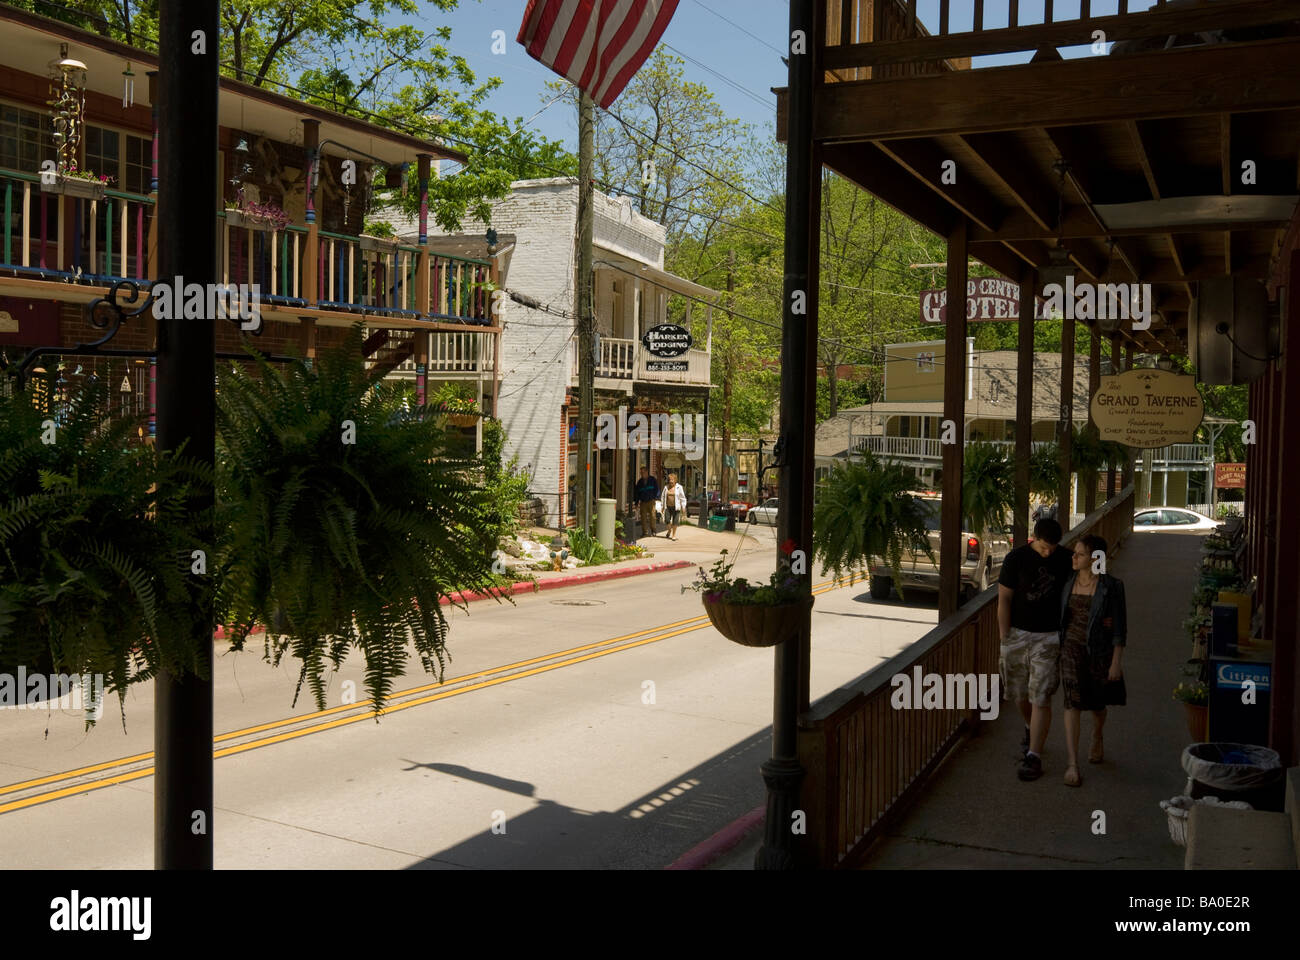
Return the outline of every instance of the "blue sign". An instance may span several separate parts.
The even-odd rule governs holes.
[[[1241,689],[1247,681],[1253,681],[1256,692],[1267,692],[1270,688],[1271,666],[1266,664],[1219,662],[1215,674],[1216,687],[1220,689]]]

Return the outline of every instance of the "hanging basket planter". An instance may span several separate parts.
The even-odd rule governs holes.
[[[469,413],[450,413],[448,416],[448,421],[451,425],[459,427],[470,427],[475,426],[478,421],[478,415]]]
[[[704,594],[702,599],[710,622],[724,637],[740,645],[751,647],[771,647],[780,643],[796,632],[813,604],[813,596],[785,604],[738,604],[712,599],[709,594]]]
[[[226,222],[233,229],[250,229],[265,232],[275,232],[281,225],[272,220],[257,216],[241,210],[230,208],[225,211]]]

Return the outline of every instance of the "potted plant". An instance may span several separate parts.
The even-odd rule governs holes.
[[[99,200],[103,198],[108,184],[112,182],[112,178],[106,175],[95,174],[91,171],[81,171],[73,161],[65,170],[58,172],[53,180],[47,182],[46,176],[41,177],[41,191],[87,199]]]
[[[355,649],[364,656],[366,688],[378,713],[403,671],[412,645],[421,666],[442,678],[449,625],[444,603],[462,604],[457,595],[470,591],[498,596],[493,568],[500,518],[512,504],[494,504],[483,483],[481,463],[460,453],[460,438],[420,408],[409,409],[410,386],[384,380],[383,369],[365,369],[363,325],[355,324],[340,347],[328,350],[311,366],[300,360],[278,366],[253,353],[254,371],[235,364],[221,372],[217,397],[217,527],[219,531],[217,610],[235,649],[242,649],[255,623],[266,624],[265,656],[276,665],[286,653],[302,662],[297,687],[308,686],[320,708],[326,704],[327,663],[335,668]]]
[[[858,571],[866,572],[872,558],[879,558],[893,573],[894,583],[900,583],[903,553],[925,554],[932,562],[937,563],[929,543],[929,516],[923,502],[909,494],[916,484],[913,474],[906,467],[865,452],[853,461],[837,465],[825,482],[814,510],[813,547],[823,565],[822,572],[833,571],[837,579]]]
[[[359,239],[360,250],[388,254],[394,253],[398,245],[395,230],[389,221],[366,221]]]
[[[429,405],[434,412],[445,415],[448,423],[458,427],[471,427],[476,425],[482,413],[475,397],[475,390],[469,383],[462,381],[449,381],[441,386],[431,399]]]
[[[269,232],[274,232],[285,229],[290,222],[290,218],[286,211],[274,203],[240,202],[232,207],[228,206],[226,210],[226,221],[233,228],[245,228]]]
[[[1208,685],[1203,681],[1180,682],[1174,689],[1172,698],[1184,704],[1187,716],[1188,731],[1194,742],[1205,742],[1208,738]]]
[[[745,578],[731,578],[730,574],[736,560],[727,561],[727,550],[722,550],[719,558],[707,572],[701,567],[691,588],[701,593],[705,610],[713,626],[726,638],[741,645],[752,647],[770,647],[781,643],[798,630],[802,619],[814,603],[802,579],[791,573],[787,559],[783,560],[766,584],[752,584]],[[788,542],[783,548],[788,557],[794,546]]]

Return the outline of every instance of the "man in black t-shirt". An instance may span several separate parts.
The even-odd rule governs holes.
[[[1020,780],[1036,780],[1042,773],[1041,754],[1051,722],[1051,698],[1059,685],[1059,632],[1062,589],[1072,573],[1071,552],[1059,546],[1063,533],[1057,520],[1044,518],[1035,523],[1033,542],[1012,550],[1004,559],[999,577],[998,612],[1001,678],[1005,699],[1016,701],[1026,726],[1022,747],[1026,748],[1018,773]]]

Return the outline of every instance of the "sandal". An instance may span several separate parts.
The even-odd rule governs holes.
[[[1088,759],[1090,763],[1097,764],[1103,762],[1104,755],[1103,750],[1103,742],[1100,738],[1094,737],[1092,741]]]
[[[1077,787],[1081,785],[1082,780],[1077,767],[1074,763],[1067,767],[1064,777],[1064,782],[1066,786]]]

